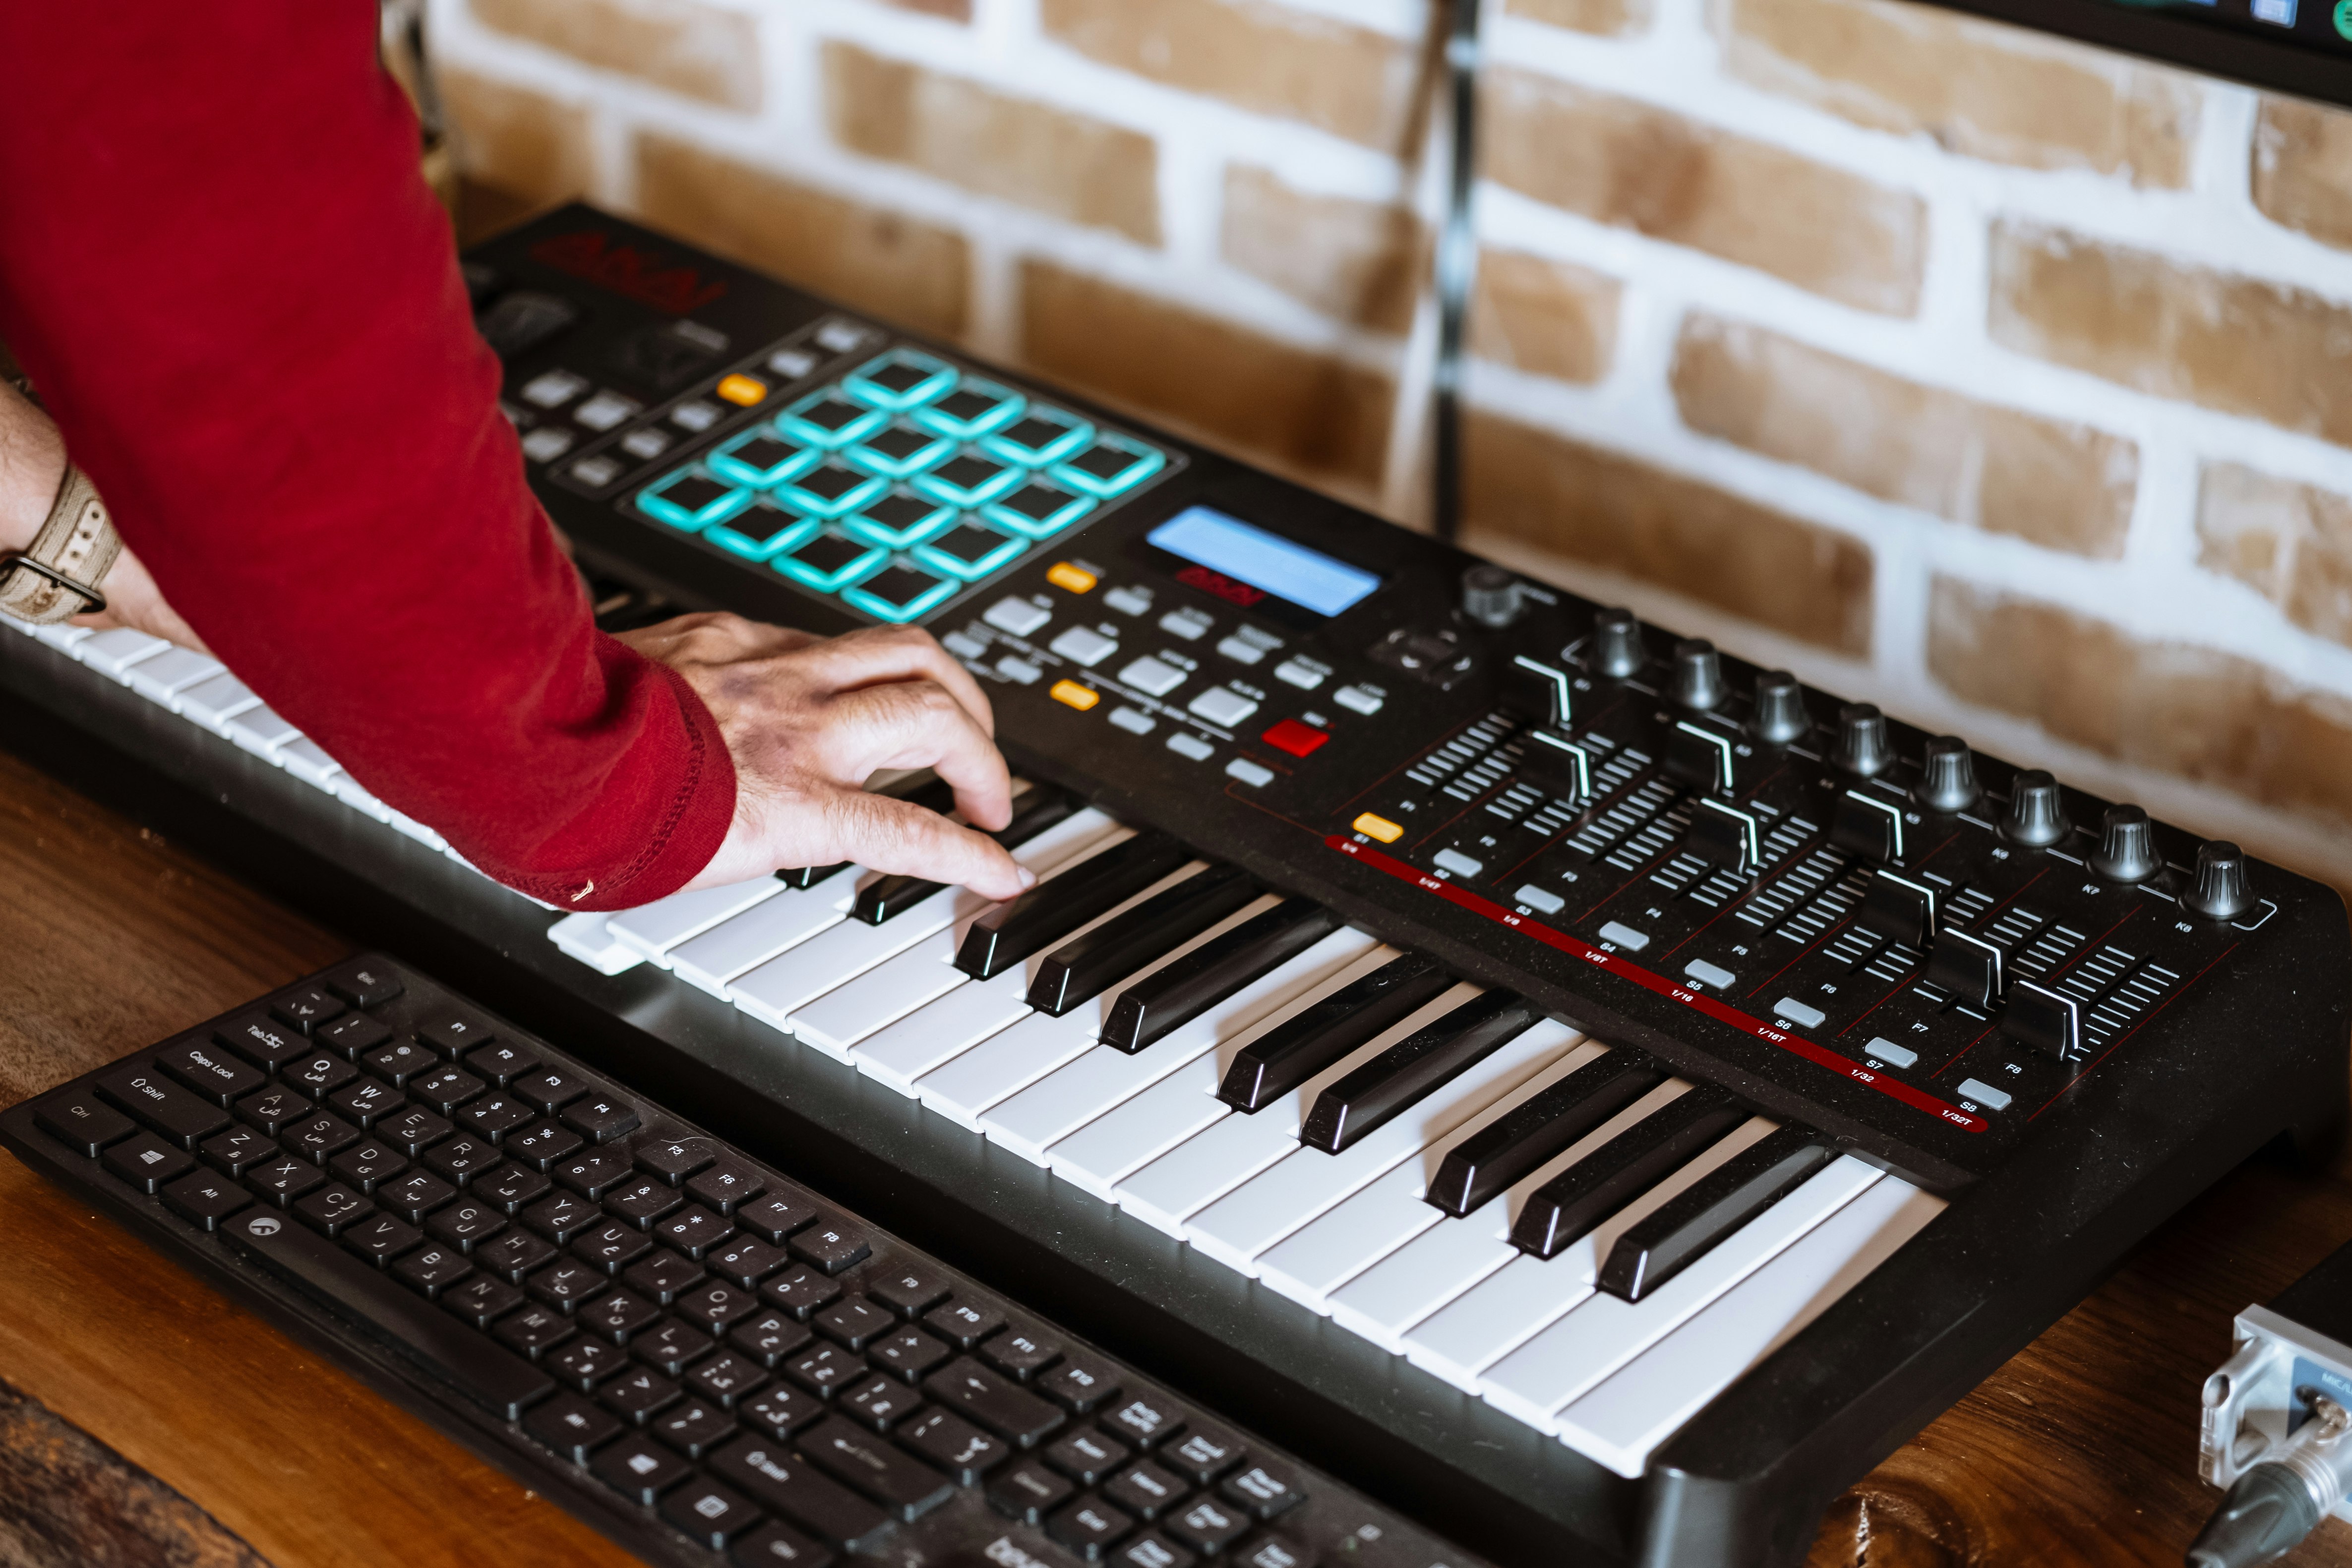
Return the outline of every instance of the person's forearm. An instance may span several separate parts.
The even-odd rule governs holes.
[[[54,422],[13,385],[0,380],[0,551],[27,549],[48,512],[65,469],[65,447]]]

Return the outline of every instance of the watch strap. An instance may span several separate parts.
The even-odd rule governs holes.
[[[75,615],[104,609],[107,601],[98,588],[121,552],[121,543],[104,502],[88,476],[68,461],[47,518],[26,550],[0,553],[0,612],[36,625],[56,624]]]

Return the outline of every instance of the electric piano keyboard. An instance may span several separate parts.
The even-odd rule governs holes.
[[[986,684],[1024,789],[1003,840],[1042,880],[1010,905],[844,865],[677,896],[625,914],[558,917],[472,873],[209,663],[130,633],[42,632],[0,668],[45,763],[121,799],[125,754],[226,808],[138,788],[138,807],[578,1041],[582,1051],[1018,1295],[1031,1280],[1109,1346],[1464,1543],[1502,1560],[1793,1563],[1829,1499],[2085,1292],[2126,1247],[2231,1164],[2278,1136],[2325,1138],[2346,1099],[2346,928],[2340,901],[2316,884],[1473,558],[576,207],[484,247],[468,267],[537,486],[578,549],[609,626],[707,605],[822,628],[919,618]],[[677,317],[605,285],[683,267],[702,304]],[[103,764],[60,721],[109,742]]]

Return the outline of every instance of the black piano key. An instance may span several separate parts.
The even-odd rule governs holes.
[[[1212,866],[1056,948],[1044,962],[1026,995],[1031,1007],[1059,1016],[1241,910],[1263,891],[1234,866]]]
[[[1663,1081],[1663,1070],[1631,1052],[1617,1049],[1545,1089],[1446,1152],[1426,1194],[1427,1201],[1447,1214],[1461,1217],[1477,1209]]]
[[[955,967],[979,980],[992,978],[1068,936],[1072,931],[1175,871],[1192,858],[1189,849],[1174,837],[1157,832],[1143,832],[1092,857],[979,917],[968,930],[955,958]]]
[[[1683,1094],[1549,1180],[1533,1193],[1512,1227],[1510,1240],[1522,1250],[1546,1258],[1555,1256],[1743,1122],[1748,1113],[1722,1090],[1701,1087]]]
[[[1453,980],[1433,960],[1408,953],[1335,992],[1260,1037],[1236,1055],[1218,1090],[1218,1099],[1245,1113],[1255,1112],[1279,1099],[1394,1026],[1444,992]]]
[[[1790,1192],[1835,1157],[1835,1150],[1811,1129],[1790,1125],[1775,1131],[1640,1220],[1628,1226],[1613,1245],[1598,1275],[1597,1289],[1631,1302],[1643,1300]]]
[[[1019,847],[1073,815],[1080,806],[1076,797],[1057,789],[1039,785],[1016,799],[1013,819],[1006,827],[988,835],[1008,849]],[[943,884],[905,875],[892,875],[881,878],[859,892],[851,918],[878,925],[941,889]]]
[[[1181,958],[1122,990],[1099,1037],[1101,1043],[1131,1053],[1139,1051],[1338,930],[1340,917],[1309,900],[1292,899],[1206,942]]]
[[[891,787],[875,792],[907,801],[941,815],[952,811],[954,804],[952,786],[933,775],[916,775]],[[774,875],[790,888],[805,890],[847,869],[850,863],[845,861],[824,866],[782,869]]]
[[[1510,992],[1489,991],[1465,1003],[1387,1048],[1323,1089],[1307,1114],[1300,1136],[1304,1144],[1333,1154],[1343,1151],[1539,1021],[1544,1015],[1537,1005]]]

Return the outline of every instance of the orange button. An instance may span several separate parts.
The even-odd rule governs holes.
[[[1383,843],[1395,843],[1402,835],[1404,830],[1400,825],[1370,812],[1364,812],[1354,820],[1352,826],[1355,831]]]
[[[1061,562],[1050,568],[1047,574],[1048,583],[1074,594],[1088,593],[1096,584],[1097,580],[1096,574],[1068,562]]]
[[[1050,694],[1055,700],[1081,711],[1089,710],[1099,702],[1100,698],[1097,692],[1074,681],[1064,679],[1057,681],[1050,689]]]
[[[1262,737],[1265,742],[1290,755],[1304,758],[1318,750],[1330,739],[1328,732],[1306,724],[1295,719],[1285,718],[1265,731]]]
[[[740,374],[732,374],[724,378],[715,389],[718,395],[723,399],[742,406],[751,406],[764,399],[769,390],[766,384],[754,377]]]

